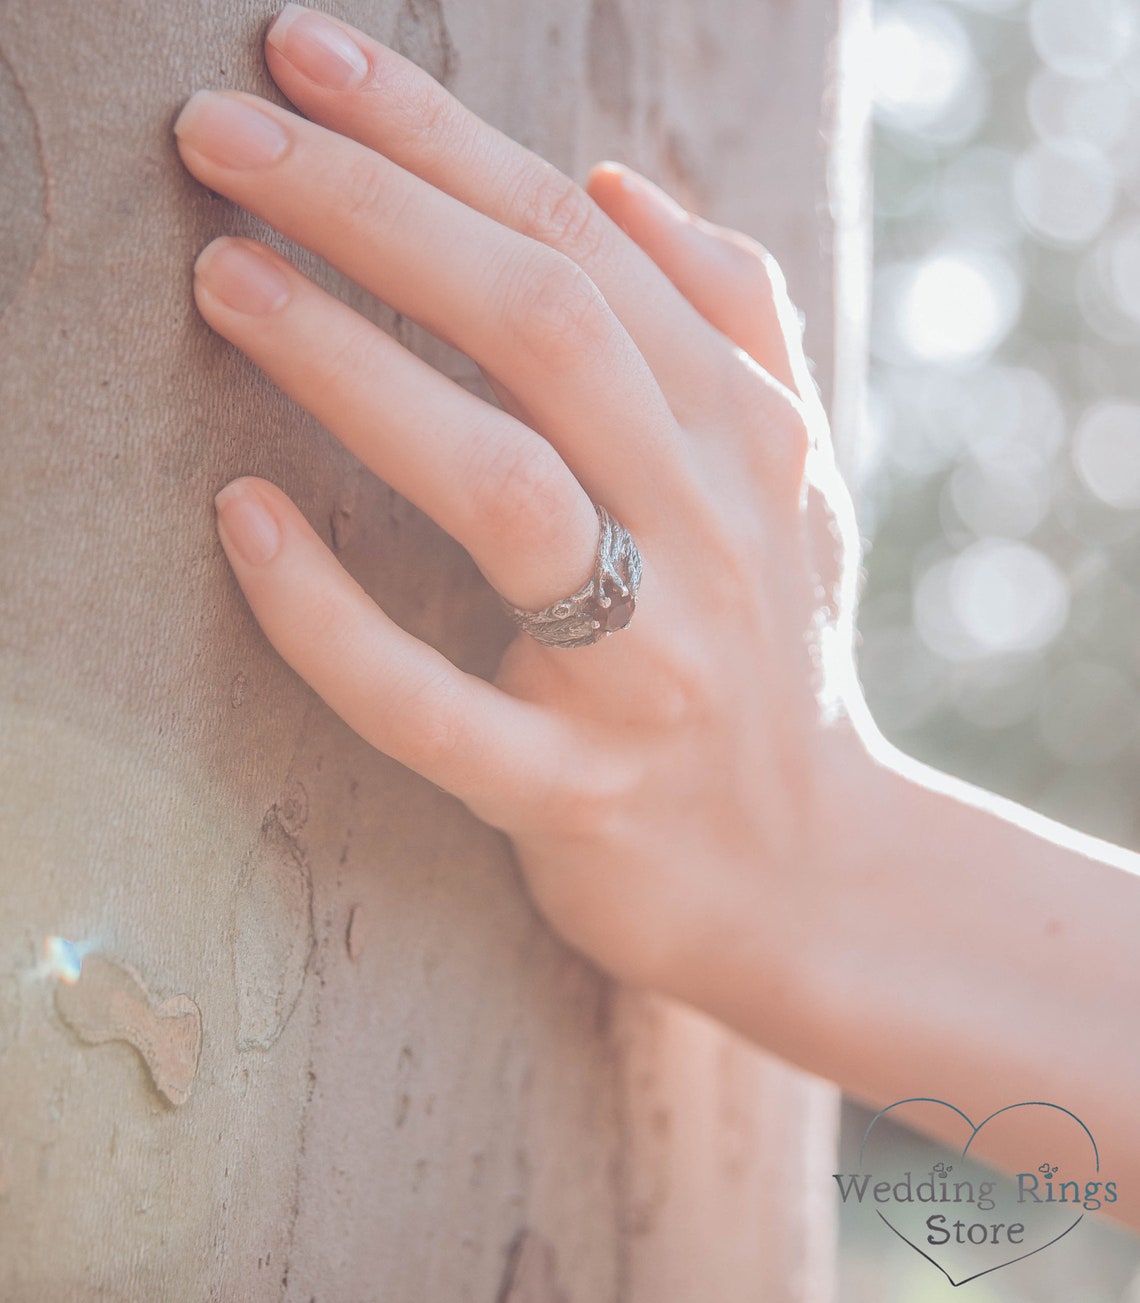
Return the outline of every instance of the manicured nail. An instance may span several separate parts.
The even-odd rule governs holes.
[[[364,53],[342,28],[320,13],[295,4],[288,4],[271,27],[267,37],[268,43],[305,76],[317,84],[333,90],[351,90],[361,85],[369,73],[369,63]]]
[[[267,165],[282,157],[288,147],[289,139],[283,127],[275,119],[236,96],[200,90],[187,103],[175,124],[175,132],[180,141],[220,166],[237,169],[255,168]]]
[[[290,285],[285,275],[267,251],[246,242],[223,237],[209,244],[198,257],[194,269],[196,281],[214,297],[235,311],[251,315],[265,315],[282,307],[290,298]]]
[[[261,566],[272,560],[280,550],[281,532],[275,520],[258,496],[257,491],[247,480],[239,479],[230,483],[217,494],[215,501],[220,531],[223,537],[246,563],[253,566]]]

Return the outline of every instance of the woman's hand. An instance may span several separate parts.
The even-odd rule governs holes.
[[[556,931],[612,973],[700,1001],[709,958],[739,948],[761,958],[758,1000],[786,998],[812,944],[805,884],[828,853],[836,775],[864,754],[844,716],[857,701],[850,651],[855,537],[849,500],[835,471],[828,432],[801,348],[799,324],[775,265],[755,243],[692,218],[644,180],[610,163],[594,169],[585,191],[465,110],[428,76],[384,46],[322,15],[290,5],[267,35],[271,74],[305,118],[243,93],[199,93],[176,124],[182,159],[199,180],[271,224],[479,363],[501,401],[501,411],[443,377],[261,245],[247,240],[215,240],[198,259],[194,289],[201,314],[379,475],[462,542],[492,585],[513,605],[535,611],[578,589],[593,571],[599,501],[632,532],[645,563],[631,627],[584,649],[551,649],[521,633],[508,648],[493,685],[466,674],[393,623],[347,574],[287,497],[264,480],[239,479],[218,494],[220,534],[238,580],[270,642],[340,716],[369,742],[449,791],[512,838],[534,900]]]

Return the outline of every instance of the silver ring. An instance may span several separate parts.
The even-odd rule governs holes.
[[[600,529],[593,576],[576,592],[539,611],[525,611],[503,600],[507,610],[518,627],[544,645],[571,648],[590,645],[627,626],[632,618],[642,574],[641,556],[629,532],[600,505],[596,507]]]

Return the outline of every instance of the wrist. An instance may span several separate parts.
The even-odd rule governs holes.
[[[839,885],[860,868],[886,816],[871,815],[895,799],[891,789],[906,762],[859,719],[843,716],[818,732],[811,759],[789,800],[794,807],[781,843],[759,842],[730,875],[709,874],[708,907],[699,913],[659,987],[799,1065],[821,1072],[819,1043],[833,1023],[836,939],[845,922],[838,907]]]

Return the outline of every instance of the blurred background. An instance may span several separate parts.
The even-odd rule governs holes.
[[[861,671],[873,713],[887,736],[907,753],[1103,838],[1140,847],[1140,154],[1140,0],[876,0],[872,59],[875,91],[875,261],[870,398],[861,447],[860,508],[868,549],[861,619]],[[1140,1303],[1140,1241],[1085,1220],[1078,1240],[969,1285],[972,1303]],[[843,1303],[929,1303],[959,1295],[910,1249],[854,1218],[844,1222]],[[847,1105],[844,1144],[858,1147],[868,1116]]]

